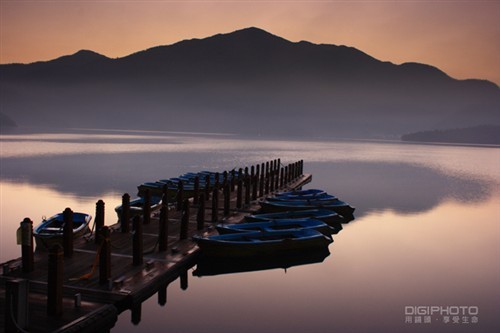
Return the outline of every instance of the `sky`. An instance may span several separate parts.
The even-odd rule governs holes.
[[[487,1],[475,0],[433,0],[295,1],[291,0],[259,1],[226,1],[186,0],[182,1],[142,0],[123,1],[117,0],[13,0],[0,0],[0,63],[26,63],[52,59],[84,49],[92,50],[112,58],[120,57],[155,46],[171,44],[186,39],[207,37],[219,33],[226,33],[252,26],[258,27],[294,42],[305,40],[318,43],[352,46],[380,60],[396,63],[417,62],[434,65],[456,79],[474,78],[491,80],[500,86],[500,0]]]

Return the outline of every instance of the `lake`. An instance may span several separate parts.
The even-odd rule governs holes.
[[[137,185],[143,182],[176,176],[189,171],[211,170],[221,171],[278,158],[285,164],[303,158],[305,171],[314,176],[307,188],[321,188],[356,207],[356,219],[343,228],[329,248],[331,254],[321,263],[261,271],[194,278],[189,270],[189,287],[182,291],[177,280],[168,286],[168,303],[161,307],[153,296],[142,305],[142,321],[137,325],[132,325],[130,311],[121,314],[113,332],[309,332],[500,332],[500,287],[500,148],[365,141],[300,140],[269,138],[248,138],[227,134],[121,131],[76,130],[71,133],[4,134],[0,136],[1,164],[0,201],[0,258],[2,262],[21,255],[15,240],[15,232],[23,218],[30,217],[36,225],[43,216],[49,216],[70,207],[74,210],[94,213],[96,200],[103,199],[106,204],[106,224],[116,223],[114,209],[125,191],[135,196]]]

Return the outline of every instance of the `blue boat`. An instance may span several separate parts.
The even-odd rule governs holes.
[[[309,200],[305,202],[300,200],[284,201],[267,201],[260,202],[261,208],[262,213],[270,213],[277,212],[294,211],[303,210],[320,209],[327,209],[332,210],[339,214],[348,219],[352,219],[355,208],[344,202],[337,199],[333,200]]]
[[[270,197],[266,198],[266,200],[271,201],[301,201],[305,202],[314,201],[323,201],[334,200],[338,199],[335,196],[324,193],[324,194],[317,195],[313,196],[308,195],[302,196],[282,196]]]
[[[343,217],[331,210],[325,209],[311,209],[313,210],[292,211],[288,211],[272,213],[268,213],[249,215],[245,216],[245,221],[249,222],[253,222],[266,221],[276,219],[291,219],[312,218],[320,220],[331,226],[341,226],[340,224],[348,221]]]
[[[327,193],[323,190],[319,189],[308,189],[306,190],[298,190],[286,192],[282,192],[276,193],[276,196],[319,196]]]
[[[271,231],[295,229],[314,229],[326,235],[330,235],[334,233],[335,229],[322,221],[308,218],[310,219],[281,219],[258,222],[231,224],[218,224],[216,228],[219,234],[223,234],[253,231]]]
[[[143,197],[140,197],[130,201],[130,218],[132,218],[137,215],[142,215],[143,213],[144,206],[145,200]],[[151,212],[158,211],[161,207],[161,197],[156,196],[152,196],[150,202],[150,208]],[[120,206],[115,207],[115,211],[117,214],[119,220],[121,218],[122,210],[123,209],[122,205],[118,205]]]
[[[273,255],[281,253],[288,253],[295,251],[305,251],[326,248],[329,244],[333,242],[332,238],[312,229],[295,229],[293,230],[237,233],[203,237],[194,236],[193,239],[198,245],[203,256],[229,258],[234,257],[252,257],[266,255]]]
[[[63,213],[59,213],[47,219],[43,218],[42,222],[34,228],[33,234],[38,248],[46,249],[57,243],[62,244],[64,221]],[[73,239],[84,235],[85,233],[90,232],[89,228],[89,224],[92,218],[90,214],[74,212],[73,215]]]

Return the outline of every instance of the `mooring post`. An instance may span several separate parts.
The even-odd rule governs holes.
[[[29,321],[28,314],[28,280],[22,279],[5,280],[5,312],[4,316],[5,330],[6,333],[14,333],[19,331],[16,326],[22,329],[27,329]]]
[[[202,193],[199,200],[200,203],[198,207],[197,216],[197,230],[201,230],[204,229],[205,215],[205,201],[204,194]]]
[[[185,199],[183,203],[183,207],[182,214],[180,230],[180,240],[182,240],[187,239],[188,235],[189,219],[190,213],[189,200]]]
[[[207,175],[205,177],[205,200],[208,200],[210,196],[210,177],[211,176]]]
[[[218,218],[218,203],[219,205],[218,191],[217,187],[214,187],[212,197],[212,210],[211,219],[212,223],[213,223],[217,222]]]
[[[277,159],[276,167],[275,172],[275,189],[278,190],[279,188],[280,169],[280,159]]]
[[[288,167],[288,166],[287,164],[284,168],[284,186],[287,186],[289,182]]]
[[[252,193],[251,198],[252,200],[256,200],[257,199],[258,183],[258,176],[256,173],[251,179],[251,185]]]
[[[199,193],[200,189],[199,178],[198,176],[195,176],[194,180],[193,197],[193,203],[194,205],[198,205],[199,201]]]
[[[150,224],[151,220],[151,193],[149,189],[148,188],[145,192],[144,196],[143,215],[143,224],[145,225]]]
[[[180,277],[180,286],[182,290],[187,290],[188,288],[188,273],[186,269],[185,271],[181,272]]]
[[[223,173],[223,185],[226,186],[224,185],[228,183],[228,173],[229,172],[225,171]]]
[[[142,303],[137,303],[139,304],[133,304],[131,308],[131,321],[134,325],[138,325],[140,323],[142,314]]]
[[[265,185],[265,172],[263,168],[261,174],[261,175],[259,183],[259,197],[263,197],[264,196],[265,188],[264,183]]]
[[[142,220],[140,216],[136,215],[133,220],[133,265],[136,266],[143,264],[143,227]]]
[[[220,183],[219,176],[219,172],[216,172],[215,175],[215,182],[214,187],[218,189],[219,189]]]
[[[159,233],[158,237],[159,237],[158,241],[159,249],[160,252],[165,251],[167,250],[168,244],[168,203],[166,195],[164,195],[162,201],[160,212],[159,223]]]
[[[227,182],[224,188],[224,216],[228,216],[229,215],[230,207],[230,198],[231,194],[230,190],[230,186]]]
[[[47,292],[47,314],[51,316],[60,316],[63,311],[63,283],[64,273],[63,250],[59,244],[56,244],[49,249]]]
[[[181,211],[184,199],[184,190],[183,181],[181,180],[180,179],[178,183],[177,196],[177,211]]]
[[[22,265],[22,269],[23,273],[31,273],[34,269],[34,253],[33,230],[33,222],[29,218],[25,218],[20,224],[20,239],[18,239],[18,244],[21,243]]]
[[[244,181],[245,185],[245,197],[244,199],[245,205],[249,205],[250,204],[250,200],[251,186],[250,175],[246,174],[245,175]]]
[[[269,186],[271,194],[273,191],[274,193],[274,185],[275,181],[274,179],[275,175],[275,171],[274,168],[273,168],[270,173],[269,180]],[[274,167],[274,162],[273,165]]]
[[[161,306],[165,306],[167,302],[167,288],[168,284],[165,284],[161,286],[158,291],[158,304]]]
[[[120,221],[121,232],[124,233],[128,233],[130,230],[130,195],[126,192],[122,197],[122,208],[121,212]]]
[[[105,212],[105,204],[103,200],[98,200],[96,204],[95,225],[95,232],[94,230],[95,236],[95,243],[98,244],[100,243],[100,229],[104,226],[105,222],[104,220]]]
[[[99,253],[99,284],[108,284],[111,277],[111,252],[110,235],[110,231],[109,227],[105,226],[101,228],[101,237],[102,241],[101,246]]]
[[[265,183],[265,193],[266,195],[269,194],[270,177],[270,173],[268,172],[266,172]]]
[[[63,213],[63,238],[64,256],[68,258],[71,258],[73,254],[73,213],[71,209],[70,208],[66,208]]]
[[[280,180],[280,188],[283,188],[284,186],[284,176],[285,178],[284,172],[285,174],[285,168],[283,167],[281,167]]]
[[[242,179],[238,179],[237,190],[237,196],[236,205],[237,209],[241,209],[242,207],[242,193],[243,181]]]
[[[236,174],[235,169],[232,169],[231,172],[231,178],[230,182],[231,186],[231,192],[234,192],[236,183],[235,174]]]

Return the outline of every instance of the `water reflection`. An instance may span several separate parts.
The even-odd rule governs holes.
[[[226,259],[203,257],[197,262],[196,270],[192,274],[199,277],[225,274],[229,274],[275,269],[284,269],[285,271],[290,268],[296,266],[306,265],[323,262],[330,254],[328,248],[318,250],[292,254],[293,255],[270,256],[241,259]]]
[[[313,173],[313,182],[310,186],[327,189],[358,208],[357,215],[376,210],[392,210],[404,213],[413,213],[428,210],[436,206],[441,202],[451,197],[464,202],[477,202],[485,199],[489,196],[494,184],[477,177],[464,177],[459,175],[444,173],[438,170],[425,166],[402,163],[382,162],[341,161],[333,163],[306,163],[306,172]],[[145,181],[152,181],[178,175],[188,171],[197,171],[211,168],[218,163],[215,154],[203,153],[192,154],[184,153],[155,154],[139,153],[73,156],[69,155],[55,156],[49,159],[37,157],[29,158],[7,158],[2,160],[2,179],[14,182],[20,182],[49,187],[72,196],[95,197],[108,193],[116,193],[120,195],[127,192],[134,196],[138,185]],[[226,166],[232,169],[233,163]]]

